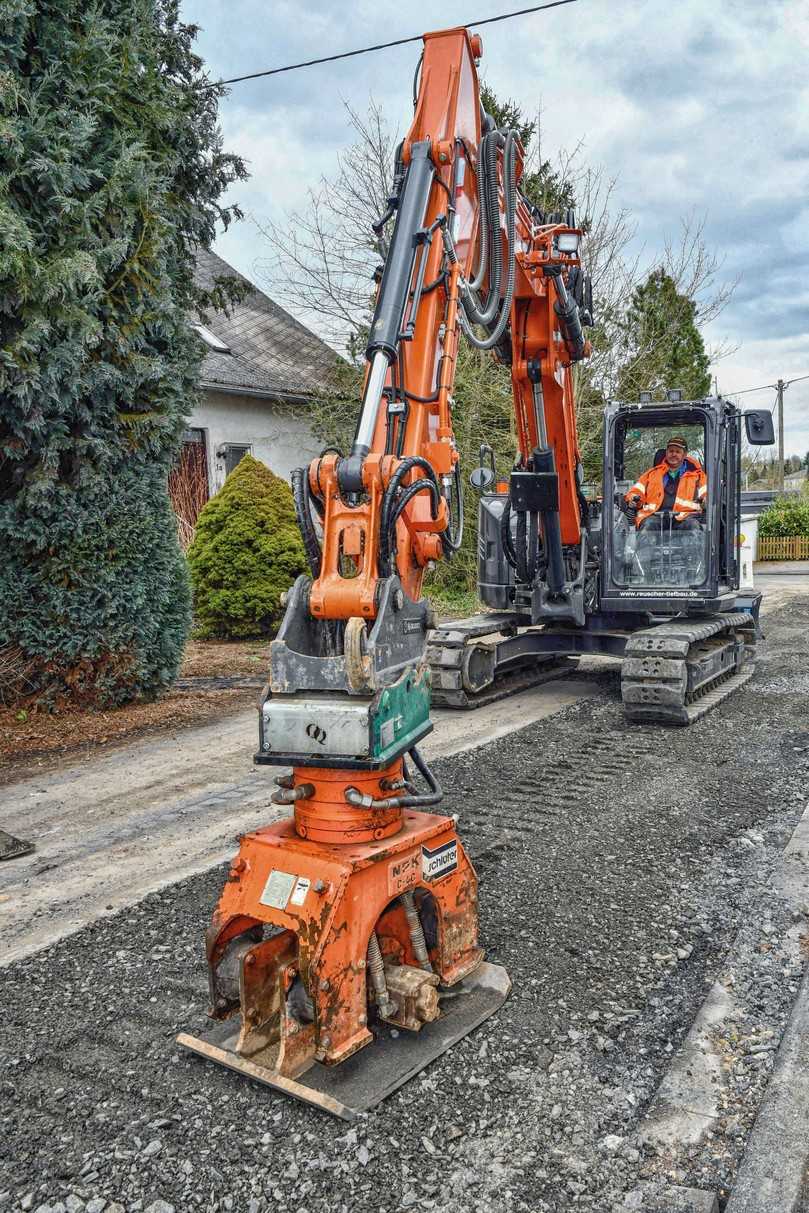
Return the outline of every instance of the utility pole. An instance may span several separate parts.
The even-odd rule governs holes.
[[[782,495],[785,489],[784,480],[784,411],[783,406],[784,382],[780,377],[777,382],[778,431],[778,455],[777,478],[777,489]]]

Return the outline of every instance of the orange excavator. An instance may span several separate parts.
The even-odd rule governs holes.
[[[462,336],[510,366],[519,453],[508,484],[481,501],[493,548],[511,570],[495,587],[510,614],[482,616],[455,647],[473,668],[486,630],[536,657],[587,650],[577,637],[605,635],[605,652],[620,645],[615,611],[627,611],[623,645],[655,623],[651,606],[639,604],[636,566],[646,567],[625,534],[618,563],[631,591],[608,617],[599,607],[596,513],[583,497],[571,367],[590,353],[584,330],[592,321],[592,291],[579,259],[582,234],[571,215],[542,215],[519,191],[524,151],[516,131],[499,129],[482,108],[477,73],[482,41],[464,27],[425,34],[412,126],[397,152],[393,193],[377,233],[394,220],[378,282],[359,420],[350,452],[327,451],[293,476],[293,497],[311,569],[289,589],[283,623],[271,647],[271,672],[260,710],[258,764],[284,768],[272,799],[293,815],[243,837],[207,935],[213,1027],[204,1037],[179,1037],[192,1051],[346,1118],[375,1104],[499,1008],[511,987],[503,968],[485,962],[478,937],[477,878],[451,818],[439,812],[442,791],[418,747],[431,728],[428,641],[435,624],[421,590],[425,570],[460,547],[463,527],[462,480],[452,420],[456,360]],[[737,675],[754,633],[754,618],[735,603],[734,617],[700,656],[706,669]],[[643,454],[642,418],[609,417],[609,434],[620,433],[623,465]],[[708,463],[715,454],[714,405],[688,405],[679,425],[702,430]],[[702,557],[668,553],[668,573]],[[723,432],[739,422],[723,404]],[[487,469],[478,469],[476,487],[488,489]],[[664,590],[654,581],[654,603]]]

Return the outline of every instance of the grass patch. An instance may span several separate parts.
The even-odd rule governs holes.
[[[439,617],[444,618],[463,617],[478,613],[483,609],[475,591],[466,589],[458,589],[451,587],[432,587],[426,591],[426,595]]]

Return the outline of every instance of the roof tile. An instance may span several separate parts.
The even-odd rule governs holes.
[[[231,277],[247,283],[251,289],[243,301],[233,306],[229,314],[209,311],[205,323],[231,350],[230,355],[207,351],[202,368],[202,384],[225,391],[247,390],[285,395],[310,396],[328,391],[328,382],[340,355],[251,283],[211,250],[200,250],[197,255],[195,280],[202,289],[212,289],[216,278]]]

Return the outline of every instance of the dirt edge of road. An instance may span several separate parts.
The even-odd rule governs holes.
[[[70,708],[54,713],[39,711],[24,713],[12,708],[0,709],[0,787],[39,773],[47,773],[67,761],[93,757],[142,738],[207,724],[254,705],[257,700],[257,692],[252,688],[226,687],[209,690],[176,690],[151,703],[137,703],[111,710],[90,711]]]

